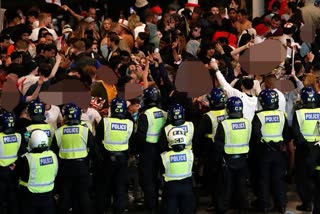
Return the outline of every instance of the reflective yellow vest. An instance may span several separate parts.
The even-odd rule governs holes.
[[[89,130],[88,128],[83,126],[84,125],[75,125],[71,126],[67,125],[63,125],[62,127],[58,128],[55,132],[58,148],[59,146],[59,157],[63,159],[77,159],[87,157],[88,154],[87,143],[88,136]]]
[[[221,110],[213,110],[206,113],[207,114],[211,121],[212,127],[212,132],[210,134],[206,134],[206,137],[212,139],[212,142],[214,142],[214,138],[216,133],[216,130],[218,126],[218,123],[226,119],[227,117],[227,113],[225,109]]]
[[[146,141],[149,143],[157,143],[159,139],[161,131],[161,130],[165,124],[167,117],[167,113],[164,111],[156,107],[152,107],[152,108],[146,110],[144,113],[146,115],[148,123],[148,129],[146,135]]]
[[[103,118],[104,126],[104,137],[103,141],[105,149],[109,151],[124,151],[128,150],[128,147],[129,139],[133,131],[133,123],[132,121],[127,119],[109,118]]]
[[[268,143],[271,142],[277,143],[278,142],[282,142],[283,140],[283,135],[282,137],[283,130],[285,123],[285,113],[281,111],[277,110],[270,110],[266,111],[262,111],[258,113],[257,114],[258,117],[261,123],[261,132],[262,136],[261,140]]]
[[[229,155],[238,154],[243,154],[248,153],[249,149],[249,143],[251,135],[251,124],[247,119],[243,118],[238,118],[240,119],[227,119],[221,122],[222,123],[225,135],[225,143],[224,150],[226,154],[231,154]]]
[[[176,180],[181,180],[192,176],[192,169],[194,157],[191,149],[185,149],[185,150],[178,152],[171,151],[162,153],[161,155],[162,161],[163,164],[165,169],[165,173],[163,175],[166,182]]]
[[[301,134],[302,134],[307,141],[308,142],[315,142],[320,140],[320,114],[320,108],[316,108],[314,109],[301,109],[296,111],[297,120],[299,125]]]
[[[185,131],[186,137],[186,149],[192,149],[192,141],[194,134],[194,126],[192,122],[186,121],[185,122],[185,123],[179,126],[174,126],[171,124],[167,125],[165,128],[165,133],[168,141],[169,141],[168,137],[169,131],[173,128],[177,128],[175,127],[181,128]]]
[[[5,167],[10,165],[16,161],[18,157],[17,156],[21,143],[21,135],[18,133],[8,134],[8,135],[2,132],[0,134],[0,165],[1,167]]]
[[[54,183],[58,170],[58,163],[56,155],[52,151],[48,150],[50,151],[45,151],[41,153],[26,153],[24,156],[27,158],[29,166],[29,177],[28,181],[24,181],[20,180],[19,184],[28,188],[29,191],[33,193],[44,193],[52,191],[54,187]]]
[[[49,124],[34,124],[30,125],[26,128],[29,133],[30,131],[30,134],[33,130],[38,129],[42,130],[43,131],[47,134],[48,138],[48,147],[50,148],[52,141],[55,131],[53,127]]]

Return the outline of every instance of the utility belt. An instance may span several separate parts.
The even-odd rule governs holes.
[[[121,151],[108,151],[107,149],[107,154],[110,156],[126,156],[127,155],[127,151],[129,150]]]
[[[284,145],[284,144],[281,140],[280,142],[276,142],[270,141],[271,142],[266,142],[263,140],[262,139],[261,144],[267,152],[268,151],[273,152],[282,151],[282,149]]]
[[[228,160],[229,159],[233,159],[246,158],[246,154],[235,154],[231,155],[225,155],[225,159]]]
[[[77,159],[61,159],[63,163],[64,162],[84,162],[88,160],[85,158],[79,158]]]

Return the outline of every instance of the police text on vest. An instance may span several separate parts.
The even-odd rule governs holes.
[[[305,113],[305,120],[320,120],[320,113]]]
[[[280,119],[278,115],[272,115],[268,116],[265,116],[265,122],[268,123],[279,123],[280,121]]]
[[[187,160],[186,154],[180,154],[178,155],[170,155],[170,163],[181,162],[186,162]]]
[[[40,166],[46,165],[53,164],[53,158],[51,157],[42,157],[44,158],[40,158]]]
[[[164,116],[162,111],[157,111],[153,113],[155,119],[159,118],[163,118]]]
[[[68,128],[63,128],[63,134],[78,134],[79,132],[79,127],[66,127]]]
[[[3,139],[4,144],[10,143],[14,143],[17,142],[17,137],[14,135],[10,135],[8,136],[4,136]]]
[[[117,123],[111,123],[111,130],[126,131],[127,131],[127,124]]]
[[[244,122],[238,122],[236,123],[232,123],[232,129],[234,130],[245,129],[246,127]]]

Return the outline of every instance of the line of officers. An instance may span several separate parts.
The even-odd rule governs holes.
[[[107,208],[111,207],[113,213],[125,213],[128,203],[128,175],[129,143],[133,142],[139,156],[139,179],[144,195],[145,213],[196,213],[196,202],[193,179],[194,151],[203,163],[208,187],[216,213],[226,213],[231,209],[236,209],[240,213],[247,213],[249,207],[247,183],[248,176],[256,198],[255,206],[258,211],[264,213],[275,211],[281,213],[285,212],[287,202],[285,177],[287,169],[287,151],[293,137],[296,156],[296,181],[298,193],[302,202],[296,209],[307,211],[313,210],[314,214],[320,214],[320,136],[319,132],[320,110],[316,105],[316,93],[311,87],[301,89],[302,108],[295,111],[291,133],[287,123],[286,114],[278,109],[278,95],[276,91],[268,89],[262,90],[258,97],[263,110],[256,113],[252,123],[244,118],[242,113],[243,107],[241,99],[237,97],[226,98],[223,90],[214,87],[208,97],[211,110],[203,116],[196,133],[192,122],[185,120],[185,109],[179,104],[172,104],[167,113],[160,108],[160,95],[157,88],[147,88],[142,96],[143,105],[135,126],[133,121],[128,116],[126,101],[116,97],[111,104],[111,116],[104,118],[97,126],[95,139],[88,127],[81,122],[81,109],[72,103],[63,107],[64,125],[54,131],[44,120],[44,105],[38,101],[31,102],[27,108],[33,122],[22,136],[15,131],[15,119],[12,113],[6,112],[1,115],[0,152],[0,213],[71,213],[106,213]],[[94,205],[90,205],[89,188],[89,170],[93,171],[94,187]],[[159,173],[163,175],[163,188],[161,208],[159,209],[158,201],[160,184]],[[58,205],[54,204],[53,192],[59,194]],[[160,142],[164,135],[164,143]]]

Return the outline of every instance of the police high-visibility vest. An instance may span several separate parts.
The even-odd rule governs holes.
[[[48,138],[48,147],[50,147],[52,142],[53,137],[55,132],[54,128],[49,124],[33,124],[31,125],[30,125],[26,128],[29,133],[30,131],[30,134],[33,130],[38,129],[39,129],[43,131],[47,134]]]
[[[124,151],[128,150],[128,142],[131,135],[133,131],[133,123],[132,121],[127,119],[109,118],[103,118],[104,126],[104,137],[103,141],[105,149],[109,151]]]
[[[8,166],[16,161],[18,157],[17,154],[21,144],[21,135],[18,133],[8,134],[4,134],[2,131],[0,134],[0,166],[4,167]]]
[[[58,168],[58,163],[56,155],[52,151],[48,150],[50,151],[45,151],[41,153],[26,153],[24,156],[27,158],[29,166],[29,177],[28,181],[19,181],[20,185],[27,187],[30,192],[35,193],[44,193],[52,191],[54,187],[55,178],[57,174]]]
[[[59,157],[63,159],[77,159],[87,157],[88,153],[87,144],[89,129],[80,124],[78,125],[72,125],[74,126],[65,125],[61,127],[55,131],[55,135],[57,140],[57,144],[59,148]]]
[[[227,119],[221,122],[223,126],[225,135],[225,141],[224,150],[226,154],[231,154],[229,155],[238,154],[243,154],[248,153],[249,149],[249,143],[251,135],[251,124],[247,119],[243,118],[238,118],[240,119]]]
[[[91,123],[88,121],[81,121],[81,123],[80,124],[88,128],[89,128],[90,131],[93,132],[93,128]]]
[[[261,123],[261,127],[262,141],[267,143],[272,142],[276,143],[279,142],[283,141],[283,137],[282,135],[285,122],[285,113],[281,111],[277,110],[269,110],[267,111],[262,111],[258,113],[257,114],[258,117]]]
[[[165,169],[165,173],[163,175],[166,182],[174,180],[181,180],[192,176],[192,169],[194,157],[191,149],[185,149],[185,150],[178,152],[171,151],[162,153],[161,155],[162,161],[163,164]]]
[[[206,113],[210,119],[211,120],[212,128],[212,132],[210,134],[206,134],[206,137],[212,139],[212,142],[214,142],[214,138],[216,133],[216,130],[218,126],[218,123],[226,119],[227,117],[227,113],[225,109],[221,109],[223,110],[213,110]]]
[[[299,124],[300,130],[301,133],[308,142],[312,142],[319,141],[320,139],[320,113],[320,108],[316,108],[314,109],[301,109],[296,111],[297,120]]]
[[[144,113],[146,115],[148,123],[148,129],[146,135],[146,141],[149,143],[156,143],[158,142],[161,131],[161,130],[165,124],[167,116],[167,113],[164,111],[156,107],[152,107],[152,108],[146,110]]]
[[[171,124],[170,124],[165,127],[165,131],[168,142],[169,141],[168,137],[169,131],[173,128],[180,128],[184,130],[186,135],[186,149],[191,149],[192,147],[192,141],[194,134],[194,126],[192,122],[186,121],[184,121],[186,122],[179,126],[174,126]]]

